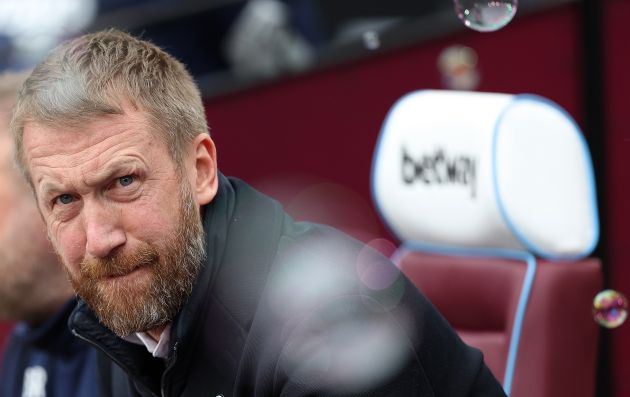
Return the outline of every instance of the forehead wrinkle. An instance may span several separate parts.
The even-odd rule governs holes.
[[[98,157],[95,156],[86,160],[82,159],[74,159],[69,155],[60,154],[44,157],[31,159],[31,174],[37,174],[34,187],[39,186],[43,195],[51,191],[59,191],[74,190],[73,186],[79,186],[76,176],[73,177],[72,169],[79,167],[83,164],[88,163]]]
[[[48,164],[44,161],[39,162],[33,161],[34,166],[38,165],[44,167],[45,171],[39,174],[35,182],[35,186],[39,186],[43,195],[53,191],[57,192],[62,191],[77,190],[82,185],[89,187],[94,187],[122,168],[138,167],[143,162],[140,158],[132,154],[127,154],[104,161],[102,165],[98,164],[100,153],[81,162],[77,161],[76,164],[66,164],[60,165]],[[79,170],[79,174],[74,176],[71,169],[77,167]],[[66,157],[66,155],[56,155]],[[98,163],[93,164],[94,160]]]
[[[78,152],[100,144],[122,133],[130,132],[134,135],[142,130],[151,131],[150,125],[142,111],[131,109],[127,106],[123,106],[123,114],[104,115],[93,119],[82,125],[53,124],[37,121],[27,121],[24,126],[24,147],[29,149],[32,153],[36,153],[40,150],[45,151],[47,146],[62,144],[67,153]],[[69,139],[69,135],[82,136],[88,139]],[[106,134],[93,133],[100,130],[108,130]],[[26,139],[26,135],[31,135],[30,139]],[[84,132],[91,131],[91,133]]]
[[[65,151],[65,153],[51,153],[55,147],[54,143],[50,145],[33,145],[29,158],[31,165],[31,172],[37,169],[45,175],[55,171],[59,169],[59,176],[49,175],[56,179],[62,179],[72,173],[73,169],[79,169],[80,174],[83,176],[89,173],[89,168],[98,171],[101,167],[100,163],[107,163],[106,158],[110,156],[114,157],[119,153],[124,152],[126,147],[143,141],[149,138],[146,133],[136,133],[135,128],[128,127],[120,130],[113,135],[103,136],[94,133],[88,140],[88,144],[83,147]],[[120,139],[120,135],[126,133],[131,136],[124,139]],[[37,178],[38,184],[43,177],[43,174]]]
[[[82,142],[81,138],[76,140],[77,144],[72,146],[72,141],[67,142],[68,138],[63,132],[55,136],[57,134],[47,134],[47,138],[39,137],[35,137],[33,142],[28,147],[30,154],[29,158],[32,160],[49,158],[53,160],[66,157],[68,158],[77,157],[72,165],[75,166],[82,162],[86,162],[121,145],[129,145],[132,141],[142,140],[144,134],[138,130],[138,126],[125,125],[115,131],[108,134],[97,134],[95,133],[85,134],[87,140]],[[124,134],[131,135],[122,141],[119,136]],[[60,152],[58,147],[61,142],[65,149]],[[76,135],[81,136],[83,132],[77,130]],[[47,140],[50,142],[41,142]]]
[[[122,169],[136,168],[141,164],[141,160],[137,157],[132,155],[123,155],[125,156],[112,159],[105,162],[102,167],[98,167],[93,171],[82,170],[82,174],[85,185],[92,187],[97,186],[113,177],[118,172]]]

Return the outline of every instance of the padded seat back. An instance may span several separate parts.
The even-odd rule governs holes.
[[[567,113],[554,103],[536,96],[443,91],[421,91],[406,95],[393,106],[383,126],[375,151],[372,172],[373,197],[382,219],[401,243],[393,258],[400,268],[435,305],[466,343],[481,350],[489,367],[509,395],[519,397],[594,396],[595,384],[598,328],[591,315],[592,299],[602,287],[601,265],[597,259],[587,258],[597,243],[599,231],[592,166],[589,152],[580,130]]]

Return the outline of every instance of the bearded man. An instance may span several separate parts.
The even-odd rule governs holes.
[[[436,310],[386,258],[337,231],[323,226],[293,221],[276,201],[259,193],[240,180],[223,176],[218,170],[215,146],[210,136],[199,91],[183,65],[152,44],[112,29],[76,38],[53,50],[24,83],[12,120],[18,163],[33,188],[50,238],[81,301],[68,322],[74,334],[96,346],[104,355],[100,366],[106,394],[121,396],[411,396],[503,396],[504,392],[483,363],[481,352],[464,345]],[[376,288],[367,280],[373,276],[382,283]]]

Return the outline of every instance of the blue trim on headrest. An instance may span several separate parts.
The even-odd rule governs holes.
[[[497,257],[523,261],[527,264],[527,268],[523,281],[510,338],[509,348],[506,363],[503,385],[505,393],[509,396],[511,390],[518,353],[520,338],[527,307],[533,284],[537,267],[537,263],[535,258],[530,252],[505,249],[471,248],[458,248],[411,242],[404,242],[392,256],[392,260],[398,267],[404,253],[417,251],[443,255],[469,257]]]
[[[554,260],[575,260],[580,259],[588,255],[593,251],[599,240],[599,220],[597,204],[593,168],[590,153],[584,137],[573,118],[564,109],[554,102],[546,98],[531,94],[522,94],[514,96],[511,102],[503,109],[497,118],[493,133],[491,158],[492,170],[492,185],[496,202],[500,213],[507,226],[514,236],[518,239],[520,243],[530,251],[543,258]],[[558,110],[571,124],[581,144],[586,165],[586,170],[591,199],[591,214],[595,230],[593,235],[593,239],[587,248],[581,253],[573,255],[555,255],[545,251],[528,239],[525,236],[512,221],[503,203],[498,187],[496,163],[498,133],[503,118],[507,113],[511,106],[520,101],[530,101],[542,103]]]

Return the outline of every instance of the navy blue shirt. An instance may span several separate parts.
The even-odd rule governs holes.
[[[96,351],[86,343],[73,336],[67,326],[67,319],[76,305],[76,300],[71,298],[55,315],[39,326],[33,328],[24,323],[17,324],[8,341],[4,357],[0,365],[0,397],[89,397],[96,396],[98,392],[96,362]]]

